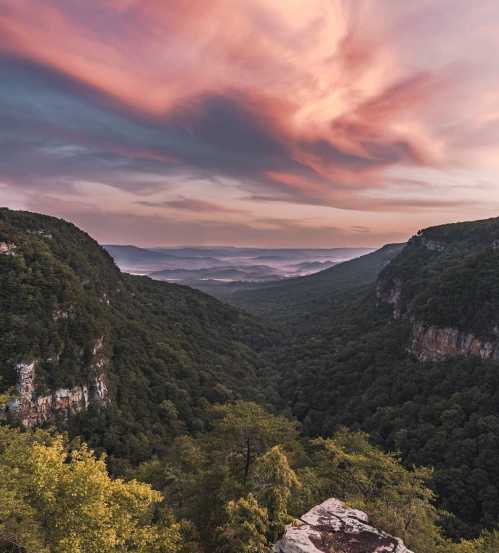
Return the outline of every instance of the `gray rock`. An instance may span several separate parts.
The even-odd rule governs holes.
[[[466,332],[460,331],[454,328],[446,327],[439,327],[432,325],[425,325],[418,322],[414,322],[412,330],[412,338],[409,350],[421,361],[441,361],[449,358],[461,356],[468,357],[478,357],[482,359],[499,359],[499,342],[485,340]]]
[[[287,527],[281,540],[275,544],[273,553],[412,553],[401,540],[373,527],[368,524],[368,517],[364,512],[349,508],[342,501],[332,498],[313,508],[297,521]]]

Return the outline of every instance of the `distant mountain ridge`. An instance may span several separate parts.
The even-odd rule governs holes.
[[[181,282],[202,290],[207,289],[216,296],[218,289],[223,296],[224,291],[216,283],[222,281],[238,283],[243,287],[254,282],[275,280],[299,276],[316,272],[335,264],[371,251],[369,248],[333,248],[327,249],[279,248],[275,249],[235,247],[166,247],[144,248],[128,245],[105,245],[104,247],[113,257],[123,271],[139,274],[147,274],[153,278]],[[227,270],[226,276],[218,276],[218,270]]]
[[[303,315],[308,315],[316,311],[325,309],[336,301],[340,295],[351,289],[375,282],[378,275],[387,264],[402,251],[404,244],[389,244],[371,253],[337,264],[332,267],[310,275],[278,282],[258,284],[248,289],[239,289],[235,286],[232,293],[223,291],[219,296],[232,304],[247,310],[252,313],[277,322],[282,322],[299,319]],[[217,289],[212,292],[217,296]]]

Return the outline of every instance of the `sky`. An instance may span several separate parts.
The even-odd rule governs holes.
[[[61,0],[0,0],[0,205],[52,214],[74,222],[101,242],[144,245],[210,244],[302,247],[375,246],[406,239],[420,228],[447,222],[499,216],[499,2],[495,0],[419,0],[415,3],[390,0]]]

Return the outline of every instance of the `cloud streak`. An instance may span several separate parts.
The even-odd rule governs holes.
[[[377,236],[392,228],[394,219],[415,209],[432,210],[436,223],[452,209],[463,214],[480,208],[457,185],[461,178],[455,171],[468,172],[477,179],[499,173],[496,155],[499,144],[499,95],[492,92],[499,83],[499,72],[488,53],[499,41],[493,21],[499,21],[499,8],[494,0],[484,0],[475,11],[465,1],[422,2],[415,6],[387,1],[289,0],[284,8],[271,0],[215,0],[209,3],[189,0],[114,0],[79,2],[75,0],[3,0],[0,15],[0,181],[17,201],[24,195],[28,203],[35,193],[72,202],[69,216],[77,217],[80,202],[99,204],[98,185],[115,190],[116,204],[124,215],[160,209],[188,224],[188,217],[231,216],[244,228],[260,228],[262,221],[280,217],[285,205],[299,219],[314,213],[326,228],[345,228],[357,235],[366,226]],[[462,28],[461,21],[469,17],[474,26]],[[390,222],[383,224],[378,214],[383,213]]]

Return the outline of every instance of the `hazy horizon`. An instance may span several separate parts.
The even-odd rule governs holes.
[[[218,249],[216,248],[231,250],[229,249],[239,250],[237,249],[246,250],[300,250],[322,250],[326,251],[330,250],[353,249],[367,249],[372,250],[377,248],[361,245],[357,246],[345,245],[326,247],[314,247],[313,245],[309,247],[298,247],[288,246],[282,247],[278,246],[272,247],[268,246],[248,245],[226,245],[218,243],[208,244],[197,243],[185,244],[174,244],[170,245],[166,244],[140,245],[128,242],[123,242],[105,243],[99,242],[100,245],[104,247],[108,246],[133,247],[141,249],[151,249],[155,250],[162,249],[168,250],[185,249]],[[384,243],[378,247],[383,247]]]

